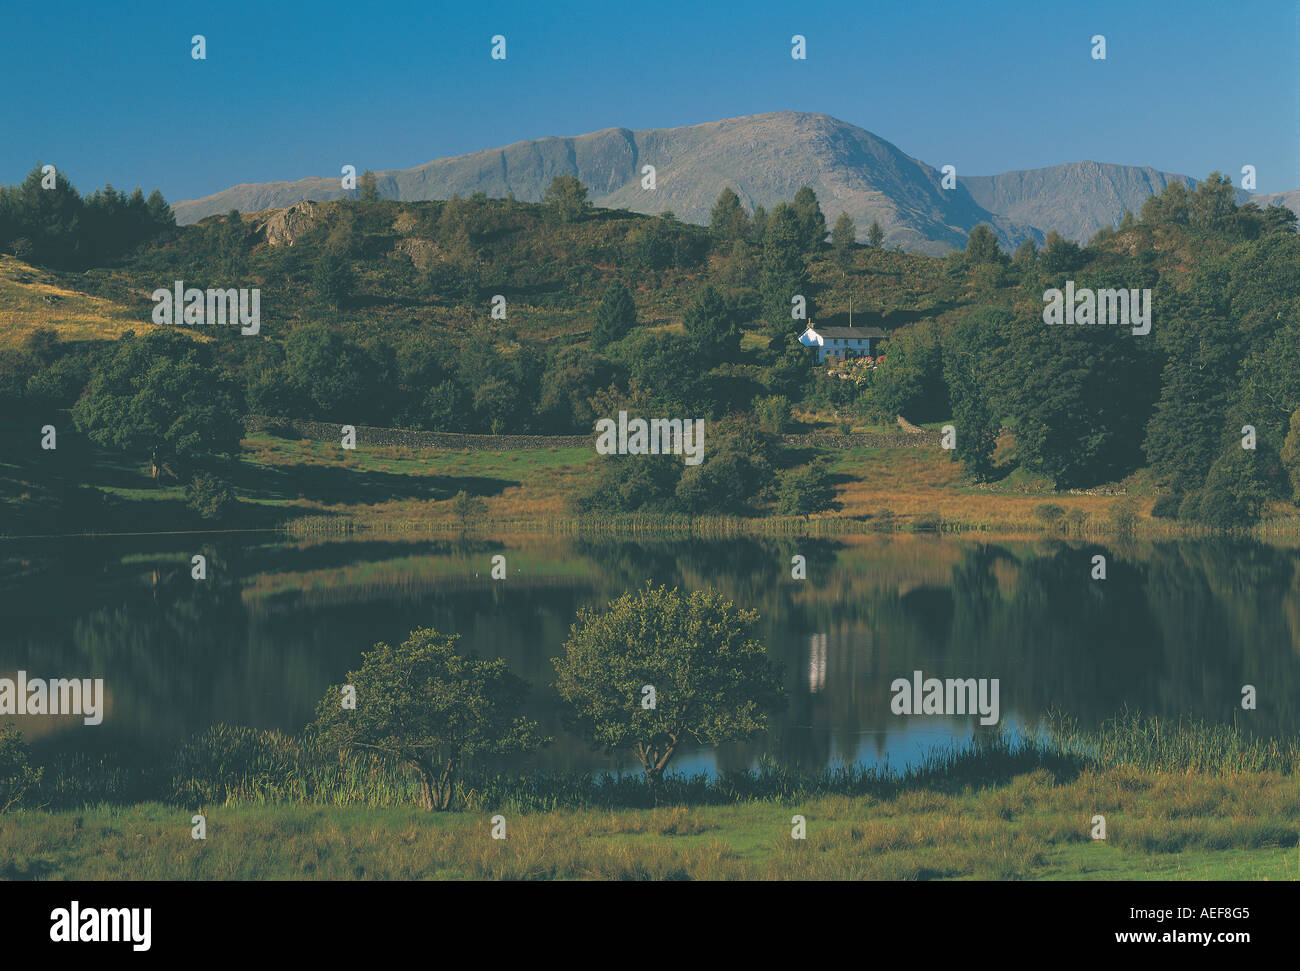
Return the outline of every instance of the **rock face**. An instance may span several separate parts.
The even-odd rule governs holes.
[[[1192,189],[1197,181],[1189,177],[1162,172],[1149,167],[1123,166],[1086,161],[1038,169],[1012,171],[998,175],[964,177],[960,180],[980,205],[1014,220],[1032,225],[1046,232],[1054,230],[1068,238],[1085,242],[1104,226],[1115,227],[1127,208],[1136,216],[1146,198],[1162,191],[1169,182],[1179,181]]]
[[[1300,215],[1300,189],[1285,192],[1266,194],[1256,194],[1251,196],[1251,200],[1263,209],[1273,205],[1284,205]]]
[[[618,127],[578,136],[543,138],[430,162],[416,168],[375,173],[382,197],[407,201],[464,197],[476,192],[537,202],[555,175],[574,175],[588,187],[593,204],[653,214],[669,210],[685,221],[705,224],[720,192],[730,185],[749,208],[790,200],[801,185],[813,187],[830,224],[845,210],[853,219],[861,239],[874,219],[886,230],[885,245],[933,253],[964,245],[967,232],[982,221],[992,226],[1005,247],[1031,237],[1040,243],[1049,229],[1084,241],[1103,225],[1116,225],[1125,208],[1137,210],[1146,197],[1174,179],[1192,183],[1190,178],[1145,168],[1086,162],[991,176],[959,176],[955,189],[942,189],[940,172],[870,132],[826,115],[785,111],[730,119],[686,127],[634,131]],[[173,205],[179,223],[188,223],[235,208],[243,212],[292,207],[304,200],[326,201],[346,197],[338,178],[312,178],[297,181],[239,185],[203,199]],[[655,166],[656,189],[641,189],[642,167]]]
[[[269,246],[292,246],[299,236],[313,226],[320,217],[320,207],[313,201],[305,200],[271,213],[265,221],[259,224],[258,231],[264,234]]]

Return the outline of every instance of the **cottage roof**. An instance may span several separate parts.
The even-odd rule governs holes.
[[[864,339],[868,338],[875,339],[883,338],[887,335],[880,329],[873,327],[821,327],[813,325],[808,328],[824,338],[831,338],[838,339],[853,338]]]

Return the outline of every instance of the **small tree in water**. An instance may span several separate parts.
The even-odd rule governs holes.
[[[508,671],[504,661],[459,656],[453,648],[457,637],[426,628],[412,631],[405,642],[395,648],[381,642],[364,655],[360,670],[348,673],[345,685],[333,686],[319,704],[313,732],[323,744],[344,754],[377,753],[390,756],[417,770],[421,781],[422,803],[426,810],[446,810],[450,806],[457,776],[466,761],[479,756],[500,756],[533,748],[547,741],[537,734],[537,724],[518,713],[528,685]],[[355,689],[355,708],[344,707],[346,685]]]
[[[572,724],[608,752],[631,748],[640,760],[657,800],[662,789],[663,775],[681,745],[691,741],[707,745],[746,739],[766,729],[768,714],[784,707],[784,696],[777,672],[756,636],[758,613],[741,609],[714,593],[700,590],[684,597],[676,589],[648,586],[635,593],[626,593],[600,613],[586,607],[579,613],[561,657],[555,659],[558,694],[572,707]]]

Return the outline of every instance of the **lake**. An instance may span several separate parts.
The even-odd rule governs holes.
[[[971,716],[893,714],[891,684],[920,670],[925,677],[999,679],[1001,726],[1032,732],[1052,707],[1090,726],[1127,708],[1171,718],[1186,714],[1274,735],[1300,729],[1300,551],[1286,547],[1222,540],[1100,544],[890,534],[826,539],[536,538],[503,543],[390,539],[289,542],[272,533],[0,541],[0,677],[103,677],[108,701],[104,724],[91,728],[75,717],[28,716],[14,719],[38,753],[78,751],[143,764],[159,758],[190,734],[218,722],[297,732],[309,721],[316,703],[376,641],[397,642],[418,625],[460,634],[460,649],[502,658],[534,687],[529,707],[555,742],[517,765],[552,770],[634,768],[634,758],[605,756],[565,731],[550,683],[556,656],[580,607],[602,604],[650,580],[691,590],[707,586],[760,613],[762,637],[783,670],[790,705],[759,740],[712,749],[684,749],[673,768],[697,772],[753,766],[762,756],[804,770],[841,762],[903,766],[933,747],[998,730]],[[208,580],[191,579],[190,556],[208,557]],[[1107,557],[1107,580],[1091,580],[1092,556]],[[1258,709],[1241,710],[1242,686],[1258,689]],[[505,555],[508,578],[492,580],[492,556]],[[807,558],[807,580],[790,578],[794,555]]]

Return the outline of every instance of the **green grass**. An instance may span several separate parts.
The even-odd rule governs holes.
[[[641,776],[473,777],[459,788],[455,812],[432,814],[416,810],[416,785],[406,770],[371,759],[317,759],[296,740],[273,732],[218,727],[183,748],[167,766],[138,778],[89,761],[48,767],[34,806],[0,817],[0,877],[96,879],[535,879],[1300,879],[1300,740],[1256,740],[1233,728],[1195,722],[1170,724],[1126,714],[1089,733],[1055,717],[1043,739],[942,748],[905,773],[846,767],[802,775],[770,765],[717,778],[669,776],[656,809]],[[189,833],[195,811],[207,817],[207,840],[196,843]],[[491,818],[506,818],[507,840],[491,839]],[[807,839],[791,838],[795,815],[806,818]],[[1105,840],[1091,836],[1097,815],[1105,817]]]
[[[489,451],[364,447],[344,451],[339,443],[281,438],[258,432],[247,437],[229,477],[241,504],[234,517],[217,524],[204,521],[186,507],[184,485],[174,480],[151,481],[144,460],[105,451],[71,437],[60,441],[58,476],[39,464],[0,463],[0,509],[7,513],[0,531],[17,535],[103,531],[102,523],[113,522],[113,532],[261,528],[280,528],[295,536],[361,532],[446,535],[462,531],[451,501],[460,490],[485,499],[488,514],[480,526],[496,537],[518,534],[657,533],[721,537],[745,535],[844,535],[853,533],[927,531],[1041,535],[1046,529],[1033,510],[1048,500],[1081,517],[1071,535],[1106,535],[1113,531],[1111,512],[1117,502],[1136,501],[1138,536],[1205,535],[1206,528],[1147,516],[1156,496],[1144,478],[1134,476],[1128,496],[1108,494],[1121,488],[1075,493],[1056,493],[1044,479],[1017,470],[994,483],[972,483],[946,452],[904,447],[806,448],[799,459],[828,458],[836,489],[835,509],[806,518],[777,515],[767,506],[746,517],[647,513],[578,517],[568,502],[590,476],[597,456],[585,446]],[[1265,520],[1254,532],[1261,536],[1295,535],[1300,520],[1279,503],[1282,514]]]
[[[191,839],[191,811],[155,803],[52,813],[23,811],[0,821],[0,876],[17,878],[116,879],[936,879],[1300,879],[1300,796],[1291,777],[1261,772],[1229,778],[1116,769],[1084,773],[1064,784],[1044,769],[1018,776],[1005,785],[953,794],[908,790],[885,798],[838,796],[753,801],[725,806],[506,813],[507,839],[491,839],[493,808],[435,815],[403,808],[238,805],[206,808],[207,840]],[[1107,840],[1095,842],[1088,832],[1095,813],[1107,816]],[[793,840],[790,822],[796,813],[807,819],[807,839]]]

